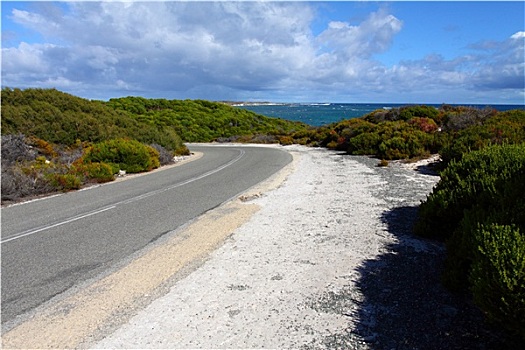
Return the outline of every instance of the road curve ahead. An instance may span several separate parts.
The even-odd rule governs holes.
[[[59,294],[106,271],[154,241],[207,211],[221,204],[269,177],[290,162],[292,158],[289,153],[274,148],[250,146],[225,146],[191,145],[190,150],[204,153],[202,157],[186,164],[131,179],[1,209],[2,228],[1,247],[1,266],[2,324],[12,321],[18,316],[30,311]]]

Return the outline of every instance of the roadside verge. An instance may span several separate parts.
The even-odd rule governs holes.
[[[184,277],[203,264],[209,254],[222,244],[236,228],[248,221],[253,214],[259,210],[259,206],[248,202],[262,193],[278,187],[293,170],[295,161],[265,181],[247,191],[243,194],[204,214],[188,224],[172,232],[167,239],[160,243],[145,249],[139,257],[117,271],[103,277],[75,293],[47,305],[29,319],[2,335],[2,348],[76,348],[87,342],[91,342],[100,338],[130,318],[136,311],[167,291],[168,287]]]

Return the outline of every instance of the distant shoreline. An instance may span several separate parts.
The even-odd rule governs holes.
[[[433,106],[437,107],[446,105],[451,106],[478,107],[476,108],[492,107],[499,110],[498,107],[517,107],[514,109],[525,109],[525,104],[515,104],[511,103],[507,104],[499,103],[445,103],[447,102],[439,103],[422,103],[408,102],[402,103],[380,102],[282,102],[260,101],[217,101],[217,102],[236,107],[241,106],[296,106],[300,105],[305,106],[318,106],[341,105],[364,105],[375,106],[380,105],[397,107],[410,106]]]
[[[244,106],[283,106],[288,105],[291,103],[287,103],[267,102],[269,101],[261,102],[250,102],[230,101],[218,101],[221,103],[227,104],[227,105],[235,107]]]

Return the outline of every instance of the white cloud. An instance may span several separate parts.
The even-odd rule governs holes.
[[[516,33],[511,36],[511,39],[521,39],[525,38],[525,31],[521,31]]]
[[[44,73],[48,72],[50,67],[44,57],[45,52],[54,48],[54,45],[42,44],[29,45],[29,44],[23,42],[16,48],[8,48],[2,49],[2,70],[11,73],[19,73],[21,74],[25,72],[32,73]]]
[[[283,2],[69,2],[59,6],[54,3],[44,3],[38,13],[16,10],[11,15],[14,21],[39,32],[49,44],[21,44],[16,47],[3,48],[2,79],[5,86],[21,87],[56,83],[58,87],[69,87],[69,91],[83,95],[99,92],[102,98],[133,93],[152,96],[197,97],[215,99],[256,96],[287,96],[314,100],[323,96],[347,96],[360,95],[416,93],[434,88],[441,92],[447,88],[490,89],[505,86],[511,88],[521,87],[519,77],[523,78],[523,44],[525,32],[517,32],[504,42],[484,42],[472,46],[473,54],[447,60],[436,54],[387,67],[375,60],[374,56],[388,51],[397,35],[403,28],[403,22],[388,12],[386,6],[371,14],[359,23],[332,21],[316,36],[311,28],[316,12],[310,3]]]
[[[476,65],[472,71],[472,83],[474,88],[490,90],[495,89],[525,89],[525,32],[518,32],[513,35],[507,40],[500,42],[486,42],[480,43],[474,47],[478,52],[475,59]]]
[[[13,9],[12,16],[14,21],[18,23],[23,24],[31,28],[36,28],[34,29],[42,28],[46,28],[55,26],[54,22],[49,22],[46,18],[38,14],[20,10]]]
[[[392,43],[392,38],[402,29],[402,22],[394,16],[387,13],[385,9],[381,9],[373,13],[364,21],[357,26],[342,22],[330,22],[328,28],[318,36],[318,40],[321,45],[332,49],[334,53],[342,54],[346,57],[370,58],[374,54],[384,52]]]

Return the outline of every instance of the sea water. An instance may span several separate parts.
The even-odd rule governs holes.
[[[358,104],[336,103],[299,103],[277,104],[248,104],[239,104],[234,106],[242,108],[267,116],[302,122],[314,126],[320,126],[344,120],[363,116],[377,109],[388,109],[406,106],[408,104]],[[525,109],[525,105],[467,105],[469,106],[479,108],[491,107],[497,110],[502,111],[517,109]],[[442,105],[428,105],[438,108]]]

